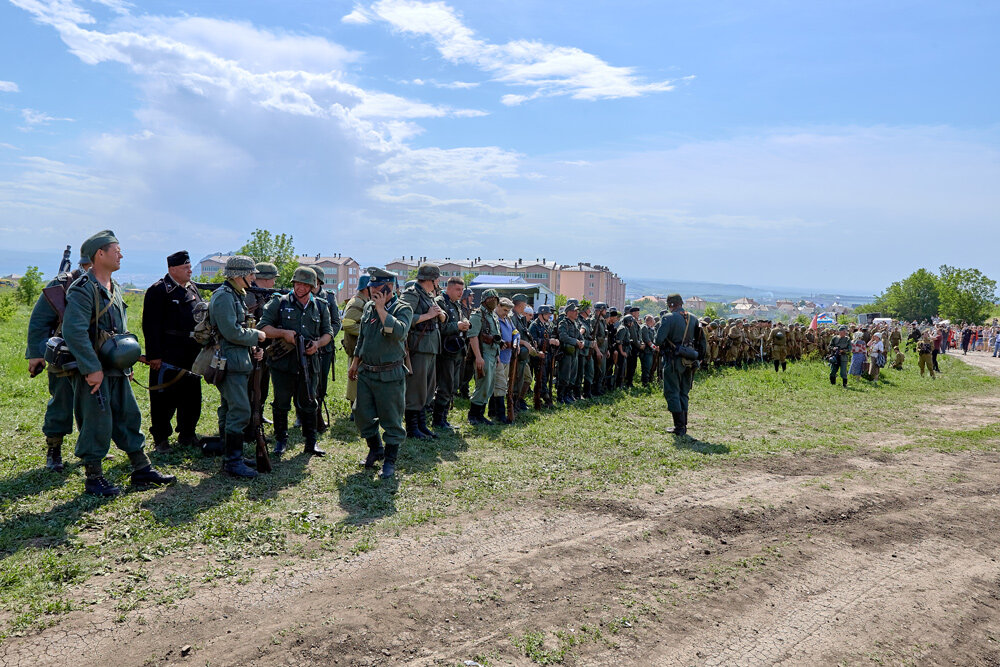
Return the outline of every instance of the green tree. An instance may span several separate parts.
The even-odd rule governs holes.
[[[807,325],[811,324],[811,318],[804,314],[800,313],[795,318],[795,324]]]
[[[557,314],[560,307],[565,306],[568,300],[568,296],[561,294],[557,294],[555,297],[555,301],[553,309]]]
[[[8,321],[17,311],[18,305],[15,291],[5,289],[0,292],[0,323]]]
[[[465,283],[466,287],[470,286],[478,274],[474,272],[468,272],[463,274],[463,279]]]
[[[938,277],[922,267],[903,280],[892,283],[875,301],[860,308],[857,312],[881,312],[886,315],[909,321],[924,321],[938,315],[941,301],[940,296],[940,286]]]
[[[704,312],[704,316],[712,320],[716,320],[719,316],[715,306],[711,305],[707,305]]]
[[[19,280],[16,292],[18,301],[27,305],[33,305],[41,292],[42,286],[42,275],[37,266],[28,266],[25,273]]]
[[[269,231],[257,228],[252,234],[249,240],[236,253],[250,256],[257,262],[267,261],[276,264],[279,274],[275,285],[282,287],[290,287],[293,273],[298,264],[296,252],[292,236],[283,233],[273,234]]]
[[[990,315],[996,295],[996,281],[988,278],[977,269],[964,269],[943,265],[939,268],[940,315],[953,321],[980,324]]]

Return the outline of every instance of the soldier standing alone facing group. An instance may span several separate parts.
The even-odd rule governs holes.
[[[704,359],[706,351],[706,341],[697,319],[683,310],[683,301],[679,294],[670,294],[667,299],[667,304],[671,312],[661,320],[655,343],[662,353],[664,395],[675,426],[667,431],[683,437],[687,432],[689,393],[693,383],[694,373],[698,366],[699,360]]]

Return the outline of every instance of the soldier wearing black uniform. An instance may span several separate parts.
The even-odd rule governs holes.
[[[201,413],[202,398],[200,378],[187,373],[202,347],[190,336],[194,328],[193,309],[202,299],[197,289],[190,281],[192,270],[188,251],[179,251],[167,257],[168,273],[146,290],[142,315],[142,325],[146,346],[146,356],[150,369],[150,432],[156,451],[165,453],[170,447],[171,422],[176,412],[177,445],[197,445],[196,429]]]

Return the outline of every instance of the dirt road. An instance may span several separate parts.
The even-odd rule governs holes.
[[[434,664],[738,665],[915,664],[1000,665],[1000,452],[944,453],[923,449],[891,454],[874,449],[865,454],[787,456],[741,462],[680,475],[663,491],[615,501],[590,497],[527,499],[503,512],[462,518],[383,539],[375,550],[340,560],[310,564],[260,561],[258,572],[279,572],[264,585],[221,584],[171,606],[149,606],[137,620],[115,623],[111,601],[71,615],[39,635],[12,639],[0,647],[0,663],[7,665],[209,664],[214,665],[335,664],[345,665]],[[971,423],[995,423],[994,402],[972,407]],[[968,361],[1000,373],[1000,359],[974,354]],[[183,562],[162,565],[164,571],[183,569]]]

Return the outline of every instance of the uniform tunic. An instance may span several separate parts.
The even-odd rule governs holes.
[[[436,360],[441,344],[441,337],[438,317],[418,323],[418,319],[427,313],[434,304],[434,298],[420,284],[413,284],[403,290],[398,298],[412,309],[413,315],[407,342],[410,354],[411,374],[406,377],[406,411],[418,411],[424,409],[433,393],[436,382]]]
[[[347,302],[343,317],[343,329],[344,333],[343,346],[350,360],[355,356],[355,349],[360,329],[360,323],[366,301],[361,295],[356,295]],[[357,393],[357,382],[348,378],[346,388],[345,397],[353,406]]]
[[[384,432],[385,445],[399,445],[405,440],[406,432],[402,425],[405,402],[405,390],[406,372],[404,366],[406,338],[413,316],[412,309],[395,296],[387,303],[384,323],[380,321],[373,302],[367,303],[362,313],[355,355],[360,358],[358,373],[355,422],[362,437],[367,438],[378,435],[380,424]]]
[[[48,387],[50,398],[47,404],[42,429],[44,435],[48,437],[60,437],[73,433],[74,401],[72,373],[64,373],[49,365],[47,369]],[[44,358],[47,340],[60,330],[60,318],[44,295],[40,295],[32,310],[29,321],[25,359]],[[47,284],[46,289],[60,285],[66,292],[74,281],[83,273],[78,270],[71,273],[62,274]],[[77,424],[81,416],[77,415]]]
[[[148,459],[143,452],[144,438],[141,432],[141,415],[128,378],[123,371],[117,369],[103,369],[94,346],[99,332],[127,333],[127,309],[122,299],[120,286],[112,280],[109,290],[100,284],[93,272],[89,271],[72,284],[68,292],[62,332],[70,351],[77,361],[79,372],[73,376],[75,409],[82,419],[75,454],[87,464],[100,464],[108,452],[112,439],[118,448],[128,453],[135,469],[148,465]],[[104,370],[104,379],[98,390],[105,403],[103,411],[84,376]],[[94,327],[94,318],[102,312]]]
[[[485,405],[493,394],[495,382],[495,369],[497,357],[499,350],[500,324],[495,311],[489,311],[483,304],[470,315],[470,328],[467,332],[467,337],[471,339],[483,333],[493,336],[495,341],[491,344],[486,344],[480,338],[480,353],[484,361],[484,373],[481,378],[476,372],[475,383],[475,391],[470,400],[475,405]]]
[[[653,346],[655,343],[655,332],[653,327],[643,324],[639,329],[641,343],[645,346],[640,351],[641,375],[641,382],[645,385],[652,381],[654,370],[653,365],[654,355]]]
[[[663,390],[669,411],[687,413],[689,394],[693,382],[694,368],[685,364],[680,356],[674,353],[675,347],[685,344],[695,347],[701,359],[705,357],[706,345],[697,319],[682,310],[677,310],[665,316],[657,333],[656,343],[664,356],[663,371]]]
[[[572,386],[576,380],[579,351],[577,343],[583,340],[579,330],[579,318],[574,321],[567,316],[558,323],[557,330],[557,336],[562,347],[563,355],[560,360],[559,377],[560,383],[566,386]]]
[[[228,281],[214,291],[209,303],[209,316],[211,325],[218,330],[220,354],[226,359],[226,374],[219,387],[221,402],[217,412],[220,435],[229,434],[242,434],[251,418],[248,390],[249,377],[252,370],[250,349],[258,344],[258,331],[247,326],[248,310],[243,298],[247,292]]]
[[[442,348],[436,359],[436,379],[437,383],[434,402],[437,406],[450,406],[458,388],[462,365],[466,349],[462,334],[457,327],[461,317],[459,302],[451,301],[445,293],[436,297],[435,302],[447,316],[447,320],[441,324],[440,333],[442,340]],[[461,339],[463,342],[456,351],[450,352],[445,348],[458,346]],[[447,346],[444,341],[452,341]]]
[[[147,360],[159,359],[178,368],[189,370],[202,347],[189,336],[194,328],[193,309],[202,299],[195,285],[181,286],[168,274],[151,286],[145,293],[142,317],[142,324]],[[201,414],[201,380],[197,377],[186,375],[167,387],[150,393],[150,433],[154,441],[166,440],[172,432],[170,421],[177,412],[177,433],[193,437]],[[166,383],[174,379],[179,371],[162,368],[158,374],[151,370],[150,385]]]
[[[321,401],[327,396],[329,381],[335,381],[335,339],[342,327],[340,315],[335,293],[331,290],[321,290],[317,296],[323,300],[327,305],[331,326],[331,341],[319,351],[320,361],[319,381],[317,388],[317,398]]]
[[[311,416],[315,414],[318,404],[309,400],[310,388],[313,396],[318,396],[319,380],[322,366],[321,351],[307,357],[310,373],[307,385],[297,352],[293,350],[270,361],[274,391],[272,407],[275,414],[286,413],[291,409],[293,398],[298,414]],[[260,326],[293,331],[308,340],[316,341],[323,336],[332,332],[328,301],[310,294],[304,306],[296,297],[293,292],[267,302],[264,308]]]

